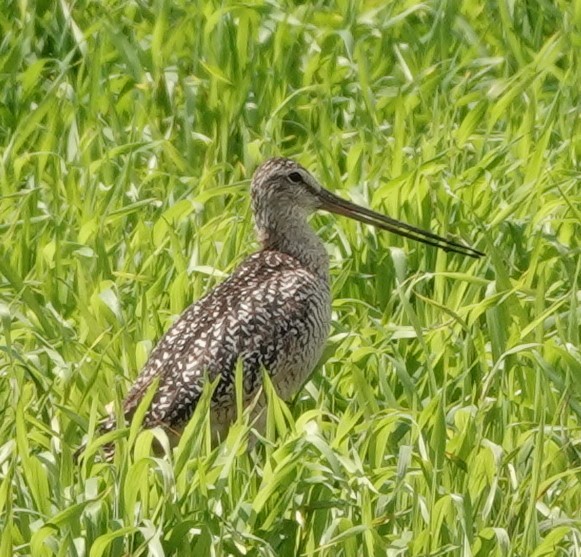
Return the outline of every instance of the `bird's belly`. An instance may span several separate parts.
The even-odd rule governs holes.
[[[287,401],[293,398],[310,376],[321,356],[328,336],[331,316],[331,303],[328,285],[323,282],[314,284],[310,294],[296,303],[302,304],[299,312],[295,309],[294,318],[284,314],[277,322],[278,316],[274,313],[269,321],[255,320],[261,326],[248,330],[243,336],[243,348],[239,354],[244,367],[244,393],[245,405],[253,405],[251,419],[254,427],[262,431],[266,417],[265,407],[266,399],[262,386],[263,371],[267,372],[279,397]],[[219,384],[214,394],[211,411],[213,438],[223,439],[236,415],[234,382],[235,366],[231,373]]]
[[[276,365],[272,367],[268,371],[275,389],[279,397],[286,401],[290,401],[308,380],[321,356],[326,342],[329,330],[330,312],[325,321],[318,324],[309,331],[309,342],[305,345],[299,340],[290,342],[288,348],[278,360]],[[214,443],[226,437],[230,426],[236,418],[237,409],[233,400],[231,404],[221,405],[214,404],[211,409],[212,433]],[[245,404],[252,404],[251,420],[254,428],[263,433],[265,428],[266,420],[266,397],[264,391],[257,390],[250,393],[246,393]]]
[[[291,400],[309,378],[321,356],[328,337],[330,318],[330,304],[327,304],[320,314],[320,319],[314,320],[311,326],[307,327],[301,336],[293,338],[289,341],[287,348],[270,371],[271,378],[278,395],[284,400]]]

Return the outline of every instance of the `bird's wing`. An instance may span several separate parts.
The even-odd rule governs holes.
[[[259,252],[249,258],[224,282],[199,301],[188,308],[162,338],[127,396],[124,405],[126,416],[131,416],[154,379],[159,377],[159,384],[143,425],[163,424],[168,426],[179,425],[190,417],[202,392],[206,378],[213,380],[220,375],[220,381],[214,393],[214,402],[227,404],[234,400],[234,378],[236,362],[240,359],[244,367],[244,389],[248,395],[260,385],[262,368],[270,371],[291,342],[300,342],[309,334],[305,329],[315,317],[313,308],[320,307],[327,285],[325,281],[299,266],[294,258],[275,252]]]

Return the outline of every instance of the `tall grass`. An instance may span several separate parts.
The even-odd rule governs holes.
[[[579,0],[400,2],[254,2],[4,1],[0,17],[0,317],[0,555],[109,555],[518,556],[581,555],[581,398],[580,309],[581,4]],[[256,246],[247,199],[249,177],[257,163],[276,153],[297,158],[326,185],[344,196],[414,224],[466,239],[488,254],[482,261],[468,260],[325,214],[312,219],[331,251],[334,299],[332,337],[320,368],[293,403],[285,406],[266,385],[270,400],[267,435],[250,451],[248,417],[240,418],[221,447],[209,446],[206,396],[176,450],[159,458],[150,449],[158,431],[140,432],[137,422],[112,434],[119,447],[113,464],[98,463],[96,426],[109,400],[118,404],[158,338],[185,307],[224,278]],[[85,436],[90,443],[79,465],[71,456]]]

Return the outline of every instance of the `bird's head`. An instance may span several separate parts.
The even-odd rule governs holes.
[[[264,162],[254,173],[251,190],[253,210],[259,229],[267,223],[272,226],[288,224],[288,218],[302,218],[316,210],[321,209],[337,214],[343,215],[353,219],[444,250],[476,258],[481,257],[483,253],[471,247],[455,241],[446,239],[431,232],[423,230],[342,199],[320,185],[318,181],[301,165],[287,158],[273,158]]]
[[[285,210],[298,210],[308,214],[321,207],[321,201],[319,195],[322,188],[315,178],[303,167],[295,161],[285,158],[271,158],[263,163],[255,172],[252,181],[251,192],[253,208],[256,215],[265,210],[275,208]]]

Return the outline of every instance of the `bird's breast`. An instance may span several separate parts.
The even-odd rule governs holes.
[[[290,400],[300,389],[309,378],[321,356],[326,343],[329,332],[331,315],[331,300],[328,285],[322,286],[313,295],[306,305],[305,318],[290,331],[284,347],[270,372],[275,387],[279,396],[285,400]]]

